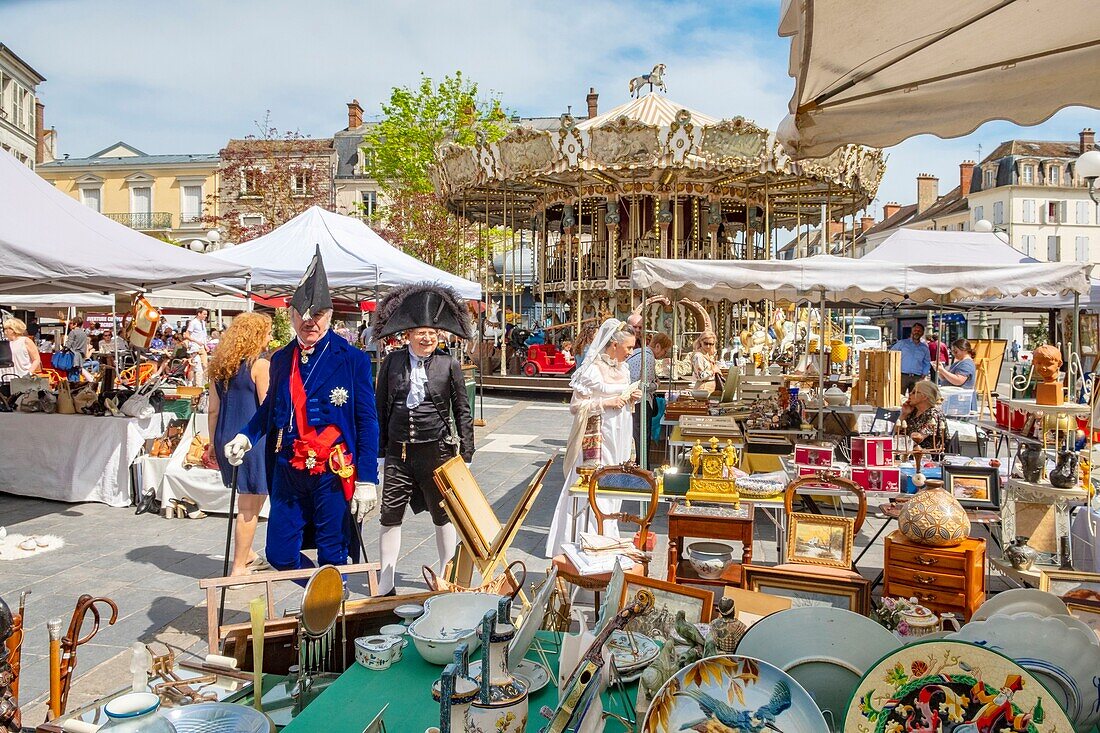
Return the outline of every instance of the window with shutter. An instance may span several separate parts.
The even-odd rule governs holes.
[[[101,214],[101,189],[97,188],[83,188],[80,190],[82,203],[89,208]]]
[[[1023,206],[1022,219],[1023,223],[1036,223],[1035,214],[1035,200],[1029,199],[1023,199]]]
[[[1076,236],[1075,241],[1076,260],[1079,262],[1086,262],[1090,261],[1089,241],[1089,237],[1085,236]]]
[[[181,216],[183,223],[195,223],[201,221],[202,215],[202,185],[183,185],[181,191]]]
[[[1036,238],[1035,235],[1023,235],[1022,240],[1023,252],[1026,256],[1033,257],[1035,253],[1035,242]]]
[[[993,204],[993,224],[1004,224],[1003,207],[1003,202],[998,201]]]
[[[1061,257],[1060,246],[1060,237],[1056,236],[1048,236],[1047,241],[1047,260],[1050,262],[1055,262],[1060,261]]]
[[[1060,186],[1060,166],[1054,165],[1048,169],[1048,178],[1047,183],[1051,186]]]
[[[974,210],[975,221],[980,221],[984,219],[984,206],[976,206]]]
[[[1034,177],[1034,169],[1032,165],[1023,166],[1022,173],[1022,180],[1024,184],[1032,184]]]
[[[131,214],[150,214],[152,211],[152,200],[151,187],[141,186],[131,188]]]
[[[1075,223],[1081,225],[1085,225],[1089,224],[1089,202],[1083,201],[1076,201],[1076,210]]]

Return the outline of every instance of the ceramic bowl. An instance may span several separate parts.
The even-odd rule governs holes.
[[[1075,724],[1075,730],[1088,730],[1100,720],[1100,711],[1096,707],[1099,691],[1092,680],[1100,669],[1100,647],[1093,645],[1087,634],[1078,628],[1069,626],[1059,618],[1044,617],[1034,613],[1019,613],[1010,615],[996,615],[984,621],[971,622],[946,638],[971,642],[1008,656],[1039,679]]]
[[[375,636],[361,637],[355,639],[355,656],[357,662],[368,669],[377,670],[387,669],[395,662],[401,660],[401,651],[408,641],[398,636],[376,635]]]
[[[711,390],[699,389],[689,391],[693,398],[700,400],[708,399],[711,394]]]
[[[826,403],[831,406],[843,406],[848,404],[848,393],[836,387],[832,387],[824,392],[824,398]]]
[[[466,642],[472,655],[480,646],[481,640],[477,630],[486,612],[497,609],[500,596],[492,594],[459,592],[438,595],[425,600],[424,613],[409,626],[408,633],[422,658],[429,663],[444,666],[452,661],[455,648],[462,642]]]
[[[708,541],[690,543],[687,547],[685,554],[692,568],[702,579],[717,579],[734,563],[734,551],[731,546],[723,543]]]

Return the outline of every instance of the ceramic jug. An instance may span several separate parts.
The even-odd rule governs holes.
[[[1064,450],[1059,452],[1055,468],[1050,472],[1049,479],[1051,485],[1057,488],[1067,489],[1076,488],[1078,481],[1079,455],[1074,451]]]
[[[969,536],[970,521],[964,509],[954,497],[943,488],[924,488],[903,505],[898,517],[899,530],[910,540],[918,544],[939,547],[955,547]]]
[[[1008,560],[1012,567],[1017,570],[1026,571],[1030,569],[1039,555],[1035,549],[1027,545],[1028,537],[1016,537],[1013,541],[1004,547],[1003,554],[1004,558]]]
[[[1040,446],[1032,444],[1021,444],[1017,450],[1017,457],[1023,480],[1033,483],[1037,483],[1041,480],[1044,460],[1044,452]]]
[[[432,687],[433,698],[440,703],[440,725],[437,733],[464,733],[466,729],[466,717],[469,706],[479,696],[480,688],[468,675],[468,645],[463,643],[456,648],[453,662],[445,667],[440,679]]]
[[[522,733],[526,730],[528,714],[528,692],[524,683],[515,678],[508,667],[508,646],[517,632],[510,619],[511,597],[502,597],[496,610],[485,613],[481,626],[482,658],[479,695],[467,711],[468,729],[472,731],[492,731],[496,733]]]

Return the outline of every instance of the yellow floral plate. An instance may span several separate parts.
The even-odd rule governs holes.
[[[692,730],[702,733],[760,733],[766,731],[780,731],[784,733],[821,733],[828,729],[821,712],[801,685],[775,666],[749,657],[728,655],[707,658],[682,669],[663,686],[653,698],[640,730],[644,733],[675,733]]]
[[[989,649],[965,642],[952,640],[931,640],[912,644],[885,656],[866,673],[849,704],[843,730],[847,733],[907,733],[911,731],[950,731],[963,733],[1074,733],[1066,715],[1043,686],[1033,676],[1010,659]]]

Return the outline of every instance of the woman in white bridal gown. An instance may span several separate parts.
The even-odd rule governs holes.
[[[562,553],[562,544],[570,539],[575,520],[574,505],[585,517],[579,530],[617,538],[618,530],[615,522],[608,522],[601,532],[588,508],[587,499],[579,497],[574,501],[568,490],[577,480],[577,468],[583,464],[615,465],[629,460],[632,446],[632,408],[642,397],[640,389],[631,383],[625,360],[634,348],[635,338],[632,327],[612,317],[602,324],[587,352],[584,361],[575,371],[570,382],[573,392],[570,408],[573,418],[564,466],[565,480],[550,527],[546,548],[547,558]],[[609,514],[618,512],[621,500],[597,499],[601,512]]]

